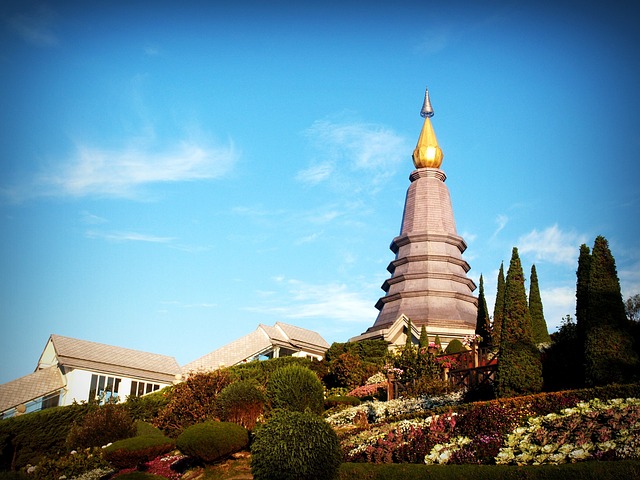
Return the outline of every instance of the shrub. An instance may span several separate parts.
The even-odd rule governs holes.
[[[446,355],[447,354],[451,354],[463,352],[467,350],[462,343],[457,339],[453,339],[447,346],[445,350]]]
[[[284,409],[301,412],[307,409],[314,413],[319,414],[323,413],[324,398],[323,387],[319,379],[310,369],[296,365],[292,365],[276,370],[273,374],[267,386],[267,397],[270,402],[271,409]]]
[[[135,420],[141,420],[149,422],[153,421],[158,416],[160,412],[169,402],[169,394],[172,388],[173,387],[165,387],[167,388],[142,396],[129,396],[124,404],[131,416]]]
[[[102,476],[113,471],[113,469],[99,454],[99,448],[93,448],[70,453],[65,455],[58,455],[46,458],[39,462],[36,467],[31,478],[40,480],[58,479],[62,477],[75,478],[88,472],[97,470],[101,472]]]
[[[75,405],[53,408],[21,416],[0,420],[0,470],[18,469],[28,464],[35,465],[44,457],[64,450],[66,438],[74,422],[79,421],[89,410],[88,405]]]
[[[328,409],[338,407],[345,407],[356,406],[361,404],[360,398],[353,396],[343,395],[345,396],[331,396],[325,399],[325,408]]]
[[[162,436],[163,435],[162,431],[158,428],[149,423],[142,421],[138,420],[133,423],[136,429],[136,436],[154,435],[158,435]]]
[[[66,440],[68,450],[75,449],[79,449],[102,446],[115,441],[134,436],[136,432],[133,421],[127,410],[120,405],[108,404],[101,406],[92,406],[90,411],[85,415],[81,421],[73,425]]]
[[[263,392],[258,389],[254,382],[241,380],[233,383],[223,389],[217,399],[217,411],[219,416],[222,421],[227,421],[239,424],[249,430],[253,429],[257,421],[264,411],[265,397]]]
[[[304,357],[290,357],[281,357],[260,361],[258,360],[229,367],[229,372],[236,378],[240,380],[246,380],[253,381],[258,385],[262,387],[266,386],[273,373],[280,368],[293,365],[297,365],[309,368],[313,370],[319,367],[320,362]]]
[[[248,433],[245,428],[235,423],[229,422],[207,422],[199,424],[186,428],[177,439],[177,447],[183,454],[198,458],[207,464],[225,457],[231,454],[241,450],[247,446],[249,442]]]
[[[210,372],[193,374],[188,377],[186,381],[177,385],[168,393],[169,401],[165,408],[161,411],[153,423],[172,437],[177,437],[186,427],[212,419],[216,417],[215,406],[216,398],[223,389],[233,381],[233,375],[226,369],[220,369]]]
[[[174,449],[175,445],[174,441],[168,437],[157,435],[144,435],[117,441],[106,447],[102,451],[103,458],[115,467],[120,469],[136,467]]]
[[[251,469],[255,480],[330,480],[336,477],[341,461],[341,453],[337,436],[333,429],[321,418],[309,412],[282,411],[276,413],[257,433],[251,449],[252,454]]]

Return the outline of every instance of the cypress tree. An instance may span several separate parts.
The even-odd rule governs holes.
[[[587,317],[584,334],[585,380],[588,385],[599,385],[630,380],[636,372],[639,364],[627,321],[614,259],[609,248],[607,240],[599,235],[595,240],[591,258],[588,282]]]
[[[429,347],[429,341],[428,336],[425,325],[422,325],[421,330],[419,341],[419,348],[422,350],[424,347],[425,349]]]
[[[496,380],[496,394],[500,397],[528,394],[539,392],[542,388],[542,366],[539,352],[533,340],[533,331],[524,284],[524,276],[517,248],[514,247],[510,264],[505,283],[504,305]]]
[[[501,263],[497,279],[497,285],[496,298],[494,308],[492,331],[492,338],[494,345],[500,345],[502,323],[504,308],[504,302],[505,282],[503,262]]]
[[[406,341],[405,346],[408,350],[413,348],[412,333],[412,324],[411,319],[408,319],[407,328]]]
[[[529,302],[529,309],[531,317],[533,330],[533,337],[535,345],[545,344],[549,345],[551,340],[549,334],[543,311],[543,306],[540,294],[537,273],[535,265],[532,265],[530,279]]]
[[[480,276],[479,285],[478,308],[475,333],[483,338],[479,344],[484,347],[491,345],[490,320],[489,318],[487,305],[484,292],[483,278],[482,273]]]
[[[581,377],[580,378],[580,383],[584,384],[585,380],[585,364],[584,349],[588,319],[589,276],[591,261],[591,255],[590,248],[585,244],[581,244],[578,261],[578,265],[576,273],[577,277],[576,290],[576,338],[579,345],[578,351]]]

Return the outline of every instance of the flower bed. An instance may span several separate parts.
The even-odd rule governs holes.
[[[398,399],[385,402],[375,401],[364,402],[360,405],[343,410],[330,416],[326,420],[333,426],[352,424],[356,416],[361,412],[365,414],[369,423],[380,423],[399,416],[423,413],[428,412],[434,408],[453,405],[457,405],[462,400],[462,392],[455,393],[434,397],[429,397]]]

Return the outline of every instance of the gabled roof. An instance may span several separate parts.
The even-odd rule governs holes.
[[[181,372],[180,368],[175,358],[163,355],[151,353],[55,335],[51,335],[49,341],[53,345],[59,366],[75,368],[97,372],[168,383],[172,383]]]
[[[273,326],[260,324],[256,330],[222,347],[183,366],[182,370],[186,373],[191,371],[214,370],[224,366],[232,366],[245,361],[253,359],[261,354],[269,351],[275,346],[297,351],[303,351],[321,356],[329,348],[329,344],[316,332],[286,324],[278,322]]]
[[[0,412],[2,412],[19,405],[24,404],[57,391],[66,386],[58,367],[48,367],[22,377],[4,384],[0,385]]]

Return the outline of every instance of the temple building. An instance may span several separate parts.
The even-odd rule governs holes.
[[[393,239],[390,248],[396,256],[387,268],[391,275],[381,287],[386,293],[376,304],[379,314],[374,324],[364,333],[349,340],[384,339],[393,347],[405,344],[409,332],[417,342],[423,324],[432,342],[437,334],[444,348],[452,340],[474,334],[477,314],[477,298],[472,294],[477,285],[467,276],[470,266],[461,256],[467,247],[464,239],[457,234],[449,190],[445,184],[446,174],[440,169],[444,155],[439,145],[430,119],[434,113],[427,89],[421,113],[424,123],[413,156],[414,170],[410,175],[410,184],[406,197],[400,235]],[[407,331],[410,325],[412,332]]]

